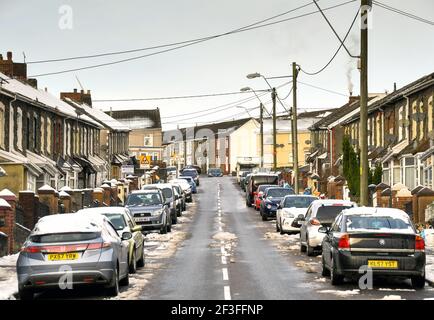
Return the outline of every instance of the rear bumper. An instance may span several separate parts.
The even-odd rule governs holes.
[[[347,251],[338,251],[335,255],[337,270],[337,274],[350,275],[360,275],[359,268],[363,266],[368,266],[368,260],[391,260],[398,261],[398,269],[381,269],[373,268],[372,270],[374,275],[391,275],[408,277],[411,276],[423,276],[425,273],[425,266],[426,260],[425,253],[421,252],[416,252],[412,255],[406,256],[396,256],[388,255],[390,256],[367,255],[354,255]]]
[[[294,220],[294,218],[282,218],[281,225],[281,230],[287,232],[292,232],[297,233],[295,232],[300,232],[300,228],[298,227],[292,227],[292,224]]]
[[[277,207],[272,207],[272,209],[269,209],[264,206],[262,209],[262,213],[266,215],[268,217],[276,217],[277,209]]]

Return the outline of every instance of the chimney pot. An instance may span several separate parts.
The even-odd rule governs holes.
[[[76,93],[77,93],[77,89],[74,89],[73,92]]]
[[[89,90],[87,90],[87,94],[90,95],[91,93],[91,91]]]
[[[394,82],[394,91],[398,90],[397,89],[397,84],[398,83]]]
[[[45,92],[48,92],[48,90],[46,86],[45,88]]]
[[[83,94],[84,94],[84,90],[80,90],[80,93]]]
[[[7,53],[7,60],[12,61],[12,53],[13,52],[9,51]]]

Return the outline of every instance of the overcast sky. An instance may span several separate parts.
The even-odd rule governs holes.
[[[0,0],[1,52],[5,58],[6,51],[13,51],[15,61],[22,62],[24,51],[28,61],[60,58],[140,48],[203,37],[226,32],[312,2],[308,0],[221,0],[217,1],[189,0],[131,0],[127,1],[101,0],[66,0],[22,1]],[[76,75],[86,90],[91,89],[93,99],[141,98],[233,92],[247,86],[257,89],[267,89],[266,83],[262,79],[246,80],[247,73],[258,72],[266,76],[290,75],[292,61],[296,61],[305,70],[314,71],[326,64],[340,44],[320,14],[316,14],[294,20],[259,29],[235,34],[154,56],[110,66],[38,78],[39,88],[47,87],[52,94],[79,88]],[[434,27],[407,18],[374,6],[370,34],[369,91],[374,92],[392,91],[394,81],[400,87],[424,75],[434,72]],[[98,107],[129,108],[160,108],[165,129],[178,125],[182,126],[247,116],[241,108],[224,109],[220,112],[176,117],[172,116],[213,108],[250,97],[250,94],[194,99],[104,103],[94,103]],[[318,76],[300,75],[300,81],[348,95],[351,82],[355,96],[359,93],[359,73],[356,67],[357,63],[342,50],[330,67]],[[299,84],[299,109],[338,107],[348,101],[347,97],[323,91]],[[28,65],[28,74],[32,75],[103,63],[142,55],[154,51],[146,51],[101,58]],[[434,21],[434,0],[382,0],[382,2]],[[339,34],[343,36],[350,25],[359,5],[358,1],[326,12]],[[356,56],[359,52],[359,24],[355,24],[348,42],[349,48]],[[279,18],[285,18],[313,11],[317,8],[312,5]],[[72,20],[65,20],[65,14],[58,12],[65,4],[72,9]],[[345,2],[345,0],[320,0],[322,8]],[[288,84],[277,91],[283,99],[291,88]],[[258,102],[253,100],[242,105],[248,108],[256,107]],[[288,80],[272,80],[272,85],[277,86]],[[285,102],[290,106],[292,99],[291,95]],[[263,97],[264,103],[270,99],[268,95]]]

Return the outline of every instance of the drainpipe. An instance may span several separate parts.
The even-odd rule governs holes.
[[[332,171],[333,169],[333,163],[334,165],[333,156],[333,130],[328,127],[327,126],[327,130],[329,134],[330,153],[330,167]]]
[[[13,139],[14,135],[11,133],[14,133],[14,129],[12,124],[13,114],[13,102],[17,101],[17,96],[16,93],[14,99],[10,101],[9,106],[9,144],[9,148],[8,148],[10,152],[14,150],[14,144]]]

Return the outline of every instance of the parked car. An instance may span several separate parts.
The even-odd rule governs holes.
[[[257,190],[257,192],[254,197],[254,206],[257,211],[259,211],[261,202],[263,198],[264,191],[268,188],[270,187],[274,187],[274,185],[260,185]]]
[[[128,255],[129,241],[132,237],[131,232],[123,232],[121,239],[114,227],[107,217],[97,214],[59,214],[46,216],[39,220],[25,242],[19,254],[16,267],[17,271],[19,295],[24,300],[33,299],[34,293],[54,288],[58,288],[62,278],[68,275],[69,282],[73,287],[91,285],[104,285],[109,295],[114,296],[118,294],[120,285],[128,285],[129,281]]]
[[[156,187],[155,189],[143,190],[136,190],[131,192],[128,196],[126,202],[126,206],[130,211],[136,223],[141,226],[143,230],[159,230],[161,234],[164,234],[171,231],[171,222],[170,207],[169,209],[170,202],[165,200],[162,191]]]
[[[181,169],[181,174],[182,174],[184,170],[189,169],[195,169],[199,175],[202,173],[202,170],[200,166],[194,165],[187,165]]]
[[[194,181],[196,185],[197,186],[201,185],[200,184],[199,174],[196,169],[184,169],[182,172],[182,177],[187,176],[191,177]]]
[[[246,187],[246,204],[249,208],[253,205],[254,197],[257,192],[257,190],[259,186],[264,184],[271,185],[278,185],[278,176],[274,174],[270,174],[259,173],[251,175],[248,181],[248,185]]]
[[[222,177],[223,175],[223,173],[221,169],[219,168],[210,168],[208,171],[208,177]]]
[[[196,194],[197,193],[197,189],[196,184],[193,178],[189,176],[180,176],[179,179],[183,179],[187,181],[189,184],[191,188],[193,194]]]
[[[248,173],[242,181],[243,181],[241,185],[241,189],[245,192],[247,192],[247,185],[248,185],[253,174],[252,173]]]
[[[152,189],[157,188],[161,190],[164,198],[165,202],[169,204],[170,214],[171,220],[171,224],[176,224],[178,215],[177,208],[177,199],[174,188],[175,189],[173,185],[169,183],[159,183],[157,184],[143,185],[142,190]]]
[[[277,208],[280,203],[285,196],[288,195],[294,194],[294,191],[291,189],[280,187],[270,187],[265,189],[260,206],[260,214],[263,221],[266,221],[270,218],[276,217]]]
[[[177,175],[177,167],[175,166],[167,166],[166,169],[167,171],[167,175],[172,175],[170,176],[176,177]]]
[[[180,184],[176,182],[171,181],[171,183],[174,187],[176,193],[175,196],[177,196],[177,204],[178,216],[181,216],[183,211],[187,210],[186,209],[186,194],[183,190]]]
[[[323,276],[330,276],[333,286],[342,283],[344,277],[361,276],[358,272],[361,266],[367,266],[371,268],[374,275],[407,277],[411,279],[412,285],[416,290],[425,287],[425,244],[423,238],[418,235],[409,217],[404,211],[398,209],[361,207],[344,210],[337,218],[331,227],[325,226],[318,230],[326,235],[323,240],[322,271]]]
[[[142,233],[142,227],[136,224],[129,210],[124,207],[98,207],[94,208],[88,208],[79,210],[76,214],[100,214],[106,216],[115,228],[120,238],[124,232],[132,232],[132,237],[129,241],[128,259],[129,271],[131,273],[135,273],[138,267],[144,267],[145,263],[144,250],[144,237]]]
[[[314,196],[304,195],[297,195],[288,195],[284,197],[278,206],[276,217],[276,232],[280,232],[282,234],[295,234],[300,232],[299,226],[292,226],[294,219],[301,215],[304,217],[310,204],[319,198]]]
[[[307,252],[307,256],[312,256],[316,253],[320,253],[324,234],[318,231],[321,226],[331,226],[335,219],[341,212],[341,211],[352,207],[358,206],[353,202],[345,200],[337,200],[329,199],[327,200],[316,200],[312,202],[307,211],[305,216],[299,216],[298,219],[301,223],[300,230],[300,252]]]
[[[185,201],[188,202],[192,202],[192,190],[191,186],[187,180],[178,178],[179,179],[175,179],[171,180],[171,183],[178,183],[181,187],[185,195]]]

